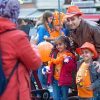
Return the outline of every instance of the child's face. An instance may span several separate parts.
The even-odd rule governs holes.
[[[59,25],[58,25],[54,26],[54,27],[56,31],[60,31],[61,30],[61,26]]]
[[[92,60],[93,56],[93,53],[88,49],[82,49],[82,56],[84,60],[84,61],[88,61]]]
[[[48,23],[51,23],[53,20],[53,15],[52,17],[48,17]]]
[[[59,40],[56,44],[56,47],[59,52],[61,52],[65,51],[67,46],[65,44],[60,41]]]

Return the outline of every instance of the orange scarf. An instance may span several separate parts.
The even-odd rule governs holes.
[[[55,64],[55,68],[54,77],[56,80],[59,80],[60,74],[61,69],[63,64],[65,54],[67,56],[73,57],[71,56],[73,56],[72,53],[69,52],[69,51],[65,51],[61,53],[59,53],[57,54],[57,58],[56,59],[52,58],[51,61],[51,63]]]
[[[45,23],[45,27],[46,25],[47,30],[49,33],[49,34],[54,31],[54,29],[49,27],[48,23],[46,21]]]
[[[53,39],[54,39],[61,35],[64,35],[64,32],[56,31],[52,28],[49,27],[48,23],[45,23],[47,29],[50,35],[50,38]]]

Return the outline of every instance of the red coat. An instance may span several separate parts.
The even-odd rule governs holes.
[[[61,68],[60,77],[58,81],[58,83],[61,87],[62,86],[66,85],[71,86],[73,81],[74,81],[73,78],[73,72],[75,72],[76,74],[77,69],[75,59],[74,61],[73,57],[70,56],[70,58],[69,56],[67,61],[69,62],[64,62]],[[51,63],[50,66],[50,72],[52,72],[48,74],[48,84],[52,84],[54,71],[54,67],[55,67],[53,63]]]
[[[16,28],[15,24],[6,19],[4,19],[0,17],[0,47],[2,50],[2,54],[3,66],[4,72],[7,78],[10,74],[12,70],[18,59],[19,59],[20,62],[18,67],[15,71],[9,82],[7,87],[3,95],[1,97],[0,95],[0,100],[31,100],[30,89],[30,84],[29,71],[30,69],[35,70],[39,69],[38,68],[41,64],[40,56],[39,55],[36,51],[34,47],[33,49],[30,44],[26,34],[22,31],[18,30],[9,31],[4,33],[3,32],[7,30],[11,30]]]
[[[59,85],[61,86],[66,85],[71,86],[73,81],[74,81],[73,78],[73,72],[76,72],[76,68],[77,69],[75,61],[71,58],[71,60],[69,57],[69,62],[67,63],[68,62],[65,63],[64,61],[64,63],[61,70],[60,74]]]

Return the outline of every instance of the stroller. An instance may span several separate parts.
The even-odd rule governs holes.
[[[38,77],[37,72],[38,71],[33,71],[31,74],[31,85],[32,91],[31,92],[32,96],[32,100],[52,100],[50,97],[50,93],[47,89],[43,89]]]

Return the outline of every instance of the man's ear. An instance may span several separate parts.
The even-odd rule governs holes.
[[[94,55],[94,53],[92,53],[92,58]]]
[[[65,44],[66,49],[67,47],[67,45]]]
[[[82,17],[80,15],[79,18],[80,22],[82,19]]]

